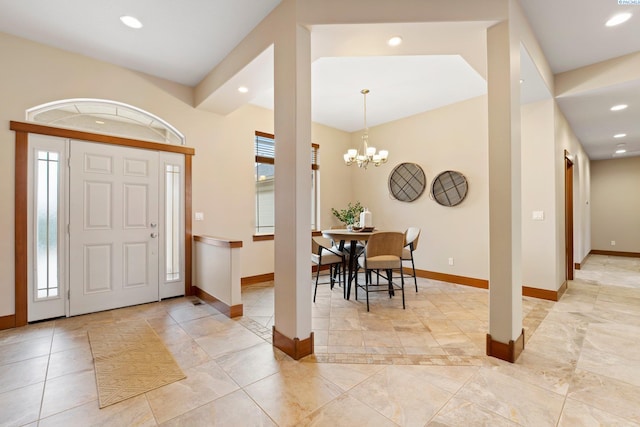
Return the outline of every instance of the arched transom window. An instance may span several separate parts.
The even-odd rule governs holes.
[[[178,145],[185,145],[185,136],[166,121],[144,110],[122,103],[110,100],[82,98],[56,101],[34,107],[27,110],[26,117],[27,121],[97,133],[102,133],[135,139]]]

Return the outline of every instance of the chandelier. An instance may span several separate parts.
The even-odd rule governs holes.
[[[362,147],[360,152],[358,149],[349,149],[344,155],[344,160],[346,165],[349,166],[355,163],[358,167],[366,169],[370,162],[378,167],[381,164],[386,163],[388,156],[388,150],[381,150],[376,153],[376,147],[369,147],[368,136],[368,131],[366,113],[366,96],[369,92],[368,88],[360,91],[363,95],[364,101],[364,133],[362,137]]]

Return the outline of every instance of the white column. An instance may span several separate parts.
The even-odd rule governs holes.
[[[276,154],[275,173],[275,331],[291,340],[305,340],[311,336],[311,269],[310,265],[311,237],[311,153],[311,73],[310,34],[307,29],[296,24],[295,2],[290,2],[283,25],[279,30],[274,49],[275,131],[275,150]]]
[[[507,345],[518,340],[522,332],[522,285],[521,262],[521,153],[520,120],[520,44],[507,20],[488,29],[487,35],[488,61],[489,169],[489,194],[490,208],[489,216],[490,236],[489,261],[490,265],[489,280],[489,332],[491,340]]]

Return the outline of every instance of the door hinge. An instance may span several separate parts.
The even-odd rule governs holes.
[[[67,293],[67,299],[70,300],[70,290],[68,290]]]
[[[70,224],[67,224],[66,230],[67,228],[67,234],[70,234]]]

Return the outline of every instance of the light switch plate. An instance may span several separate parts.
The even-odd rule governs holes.
[[[532,220],[535,220],[540,221],[544,220],[544,211],[533,211],[532,214]]]
[[[204,219],[204,213],[202,212],[195,212],[195,220],[198,221],[203,221]]]

